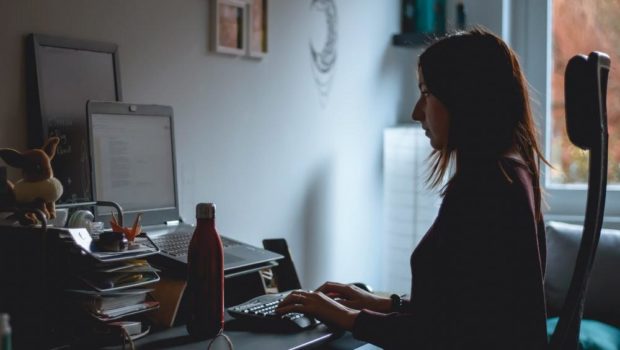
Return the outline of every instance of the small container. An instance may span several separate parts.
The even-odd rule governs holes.
[[[457,5],[457,28],[461,30],[464,30],[466,25],[466,16],[464,4],[461,0]]]
[[[401,33],[412,33],[416,31],[416,0],[402,0],[401,7]]]
[[[444,33],[446,29],[445,22],[445,12],[446,0],[418,0],[415,2],[416,8],[415,10],[416,20],[415,20],[417,32],[422,33]]]
[[[3,312],[0,316],[0,350],[12,350],[12,330],[10,324],[9,315]]]
[[[91,235],[95,237],[99,235],[104,232],[104,223],[99,221],[91,221],[93,222],[89,222],[86,224],[86,228]]]

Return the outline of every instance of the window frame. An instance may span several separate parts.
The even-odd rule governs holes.
[[[534,101],[532,107],[541,135],[541,140],[546,158],[550,154],[551,106],[551,76],[553,63],[552,50],[552,26],[553,22],[552,5],[552,0],[517,0],[510,3],[511,14],[508,18],[510,31],[505,34],[510,44],[518,54],[527,79],[530,85],[530,96]],[[541,183],[545,193],[544,199],[547,203],[545,213],[546,220],[560,220],[569,222],[582,223],[586,206],[587,188],[586,184],[573,184],[565,185],[551,183],[548,166],[542,165]],[[604,227],[620,227],[620,184],[608,185],[605,209]]]

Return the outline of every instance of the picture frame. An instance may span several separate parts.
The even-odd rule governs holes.
[[[268,50],[268,0],[247,0],[249,9],[248,10],[248,56],[256,58],[262,58],[267,54]]]
[[[211,31],[212,35],[212,50],[219,53],[235,55],[244,55],[247,50],[246,29],[247,23],[247,1],[241,0],[212,0],[212,21],[213,26]]]

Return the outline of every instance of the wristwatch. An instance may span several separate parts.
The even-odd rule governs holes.
[[[404,301],[399,294],[393,294],[390,296],[391,302],[391,311],[394,312],[403,312],[404,310]]]

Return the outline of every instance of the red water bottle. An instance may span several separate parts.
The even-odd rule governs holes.
[[[187,327],[189,334],[198,338],[212,338],[220,333],[224,325],[224,294],[223,249],[220,237],[215,227],[215,203],[199,203],[196,207],[197,224],[189,245],[188,258],[188,273],[187,290],[189,298],[189,316]]]

